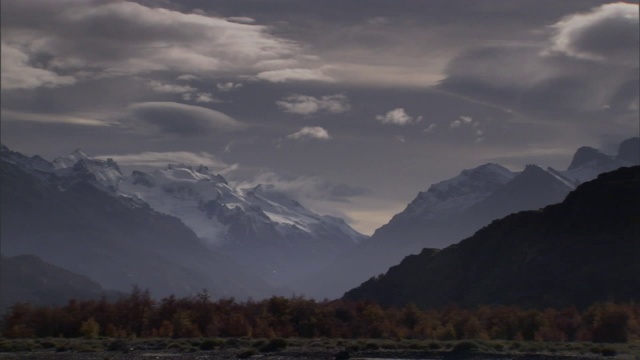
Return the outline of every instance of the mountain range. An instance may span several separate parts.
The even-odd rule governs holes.
[[[48,263],[87,277],[109,290],[128,291],[135,285],[148,289],[156,296],[192,294],[206,288],[215,296],[262,297],[272,292],[272,288],[266,283],[226,257],[209,250],[194,233],[178,219],[155,211],[138,199],[119,195],[104,186],[106,178],[95,176],[91,169],[96,163],[80,161],[71,166],[58,168],[39,157],[28,157],[3,147],[1,151],[0,179],[1,183],[1,248],[3,255],[11,257],[26,254],[35,255]],[[111,171],[116,165],[109,162],[107,171]]]
[[[345,300],[371,300],[386,306],[398,306],[413,303],[421,307],[438,307],[455,304],[467,307],[482,305],[511,304],[539,307],[587,306],[595,302],[610,301],[638,301],[640,297],[640,165],[599,175],[597,179],[582,184],[561,203],[538,210],[519,212],[493,222],[465,240],[441,250],[425,249],[419,254],[406,257],[399,265],[390,268],[386,274],[371,279],[345,294]]]
[[[155,296],[192,294],[206,288],[215,296],[227,296],[260,298],[272,294],[292,294],[294,290],[282,288],[285,283],[319,269],[333,258],[369,238],[352,229],[342,219],[316,214],[268,185],[260,185],[247,189],[232,188],[222,176],[213,174],[205,166],[169,165],[165,169],[148,172],[134,171],[126,177],[114,161],[91,158],[79,150],[50,162],[38,156],[28,157],[3,146],[1,151],[2,211],[2,253],[9,256],[32,254],[51,264],[88,276],[108,289],[127,291],[134,285],[150,289]]]
[[[401,212],[393,217],[389,222],[375,231],[370,240],[339,258],[322,271],[300,283],[304,293],[320,298],[325,297],[332,298],[341,296],[344,292],[360,284],[374,275],[383,273],[390,267],[397,264],[407,255],[420,253],[423,248],[443,248],[469,236],[492,221],[519,211],[538,209],[561,201],[581,183],[596,178],[599,174],[622,167],[640,164],[640,138],[632,138],[622,142],[616,155],[608,155],[594,148],[582,147],[577,150],[568,168],[562,171],[528,164],[522,172],[514,172],[500,165],[491,163],[463,171],[456,177],[431,185],[428,190],[422,192]]]
[[[116,162],[91,157],[78,150],[49,162],[39,156],[26,156],[3,146],[0,152],[1,209],[0,213],[3,263],[25,254],[38,257],[38,261],[25,261],[22,268],[33,266],[31,274],[38,273],[45,265],[82,275],[105,289],[126,292],[134,285],[149,289],[154,296],[189,295],[206,289],[215,297],[260,298],[271,295],[303,294],[315,298],[335,298],[401,261],[406,255],[419,253],[424,248],[442,248],[471,235],[494,220],[518,211],[540,208],[561,201],[577,186],[605,171],[639,163],[640,141],[636,137],[620,144],[618,154],[611,156],[589,147],[579,148],[569,167],[561,171],[530,164],[519,173],[493,163],[462,171],[460,175],[433,185],[419,194],[406,208],[368,238],[354,230],[341,219],[315,213],[267,184],[239,189],[201,165],[170,164],[165,168],[147,172],[136,170],[125,176]]]

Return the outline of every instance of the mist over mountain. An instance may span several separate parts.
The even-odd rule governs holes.
[[[599,174],[624,166],[637,165],[624,159],[633,159],[631,154],[640,152],[637,138],[627,140],[620,145],[619,155],[611,156],[591,148],[583,147],[577,151],[568,169],[563,171],[532,165],[526,166],[522,172],[515,173],[497,164],[488,164],[462,171],[460,175],[433,185],[426,192],[420,192],[404,211],[394,216],[387,224],[376,230],[370,240],[339,259],[305,283],[310,285],[305,288],[307,294],[318,297],[335,297],[375,275],[383,273],[391,266],[400,262],[406,255],[419,253],[423,248],[443,248],[469,236],[492,221],[518,211],[538,209],[559,202],[580,183],[593,179]]]
[[[597,179],[583,184],[569,194],[562,203],[548,206],[541,210],[520,212],[495,221],[461,242],[441,250],[425,249],[418,255],[407,256],[399,265],[390,268],[385,275],[372,279],[344,294],[346,300],[372,300],[387,306],[413,303],[422,307],[436,307],[452,304],[475,306],[483,304],[512,304],[540,307],[586,306],[596,301],[636,301],[640,299],[640,221],[640,167],[635,166],[600,175]]]

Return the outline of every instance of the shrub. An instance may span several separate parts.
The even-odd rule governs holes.
[[[262,352],[272,352],[279,351],[287,347],[287,345],[288,345],[286,340],[281,338],[275,338],[277,339],[272,339],[264,346],[259,350]]]
[[[234,338],[230,338],[225,341],[224,344],[225,347],[235,348],[239,347],[241,343],[239,339]]]
[[[451,351],[456,352],[477,352],[480,350],[480,346],[476,342],[472,341],[461,341],[454,345]]]
[[[202,350],[212,350],[221,345],[225,342],[219,339],[205,339],[198,347]]]
[[[601,343],[606,342],[612,343],[619,342],[628,342],[628,326],[629,316],[624,310],[620,309],[612,309],[614,310],[604,309],[596,319],[593,331],[593,341]]]
[[[257,353],[256,349],[250,348],[251,349],[246,349],[238,353],[237,357],[240,359],[245,359],[257,354]]]
[[[380,348],[380,347],[377,343],[373,342],[369,342],[365,344],[364,349],[365,350],[379,350]]]
[[[85,338],[90,339],[94,339],[98,337],[100,329],[100,327],[93,317],[92,317],[87,320],[82,322],[80,329],[80,332]]]
[[[110,342],[106,349],[109,351],[117,351],[128,352],[129,348],[127,342],[123,340],[119,339],[118,340],[114,340]]]
[[[13,351],[13,345],[12,341],[4,339],[0,339],[0,352],[8,352]]]
[[[360,346],[357,344],[352,344],[348,346],[347,346],[346,350],[352,352],[356,352],[360,351]]]

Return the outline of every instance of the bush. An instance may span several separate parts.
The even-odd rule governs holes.
[[[277,338],[271,340],[264,346],[259,350],[262,352],[273,352],[282,350],[288,346],[286,345],[288,345],[286,340],[281,338]]]
[[[231,338],[229,339],[228,339],[224,342],[224,346],[227,347],[232,348],[236,348],[240,346],[241,344],[240,340],[236,338]]]
[[[380,348],[378,344],[373,342],[369,342],[364,346],[364,350],[379,350],[379,348]]]
[[[219,339],[206,339],[200,343],[199,348],[202,350],[212,350],[221,345],[225,342]]]
[[[106,349],[109,351],[117,351],[128,352],[129,348],[127,342],[123,340],[117,339],[119,340],[114,340],[110,342]]]
[[[624,310],[618,309],[610,310],[606,309],[600,313],[596,320],[593,331],[593,341],[600,343],[606,342],[610,343],[623,342],[628,342],[628,326],[629,316]]]
[[[360,346],[356,344],[352,344],[348,346],[347,346],[346,350],[352,352],[356,352],[360,351]]]
[[[40,347],[44,349],[50,349],[55,348],[56,344],[52,341],[48,340],[43,340],[45,341],[40,342]]]
[[[473,341],[461,341],[454,345],[454,346],[451,351],[456,352],[466,352],[464,353],[473,352],[477,352],[481,349],[480,348],[479,344]]]
[[[246,349],[240,352],[237,356],[239,359],[245,359],[257,354],[257,353],[256,349],[250,348],[252,349]]]
[[[0,339],[0,352],[8,352],[13,351],[13,345],[12,341],[4,339]]]

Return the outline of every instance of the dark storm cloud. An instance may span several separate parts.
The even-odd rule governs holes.
[[[173,134],[183,136],[190,136],[205,135],[217,130],[228,131],[239,130],[245,128],[243,124],[227,115],[217,111],[202,107],[171,102],[147,102],[130,105],[128,109],[132,117],[145,123],[150,124],[158,128],[162,133]]]
[[[16,72],[27,67],[44,85],[72,81],[58,76],[72,76],[74,80],[96,77],[145,73],[156,71],[182,71],[194,74],[215,74],[221,72],[255,72],[280,69],[263,65],[265,61],[295,57],[300,51],[296,43],[267,34],[265,26],[232,22],[220,17],[213,17],[195,13],[184,13],[158,8],[151,8],[127,1],[107,2],[63,1],[57,2],[9,1],[3,1],[2,18],[3,48],[9,51],[11,68],[3,68],[3,79],[12,79]],[[10,81],[11,87],[36,87],[23,81]],[[47,60],[38,64],[32,62],[38,58]]]
[[[622,113],[628,112],[634,96],[637,92],[625,85],[632,81],[638,82],[638,6],[631,4],[612,4],[594,8],[588,13],[568,16],[554,25],[555,34],[545,43],[528,46],[513,45],[480,47],[464,52],[452,61],[447,68],[447,77],[438,85],[442,89],[496,104],[517,112],[555,118],[600,110],[605,108]],[[623,98],[627,104],[619,104]],[[604,39],[610,39],[608,44]]]

